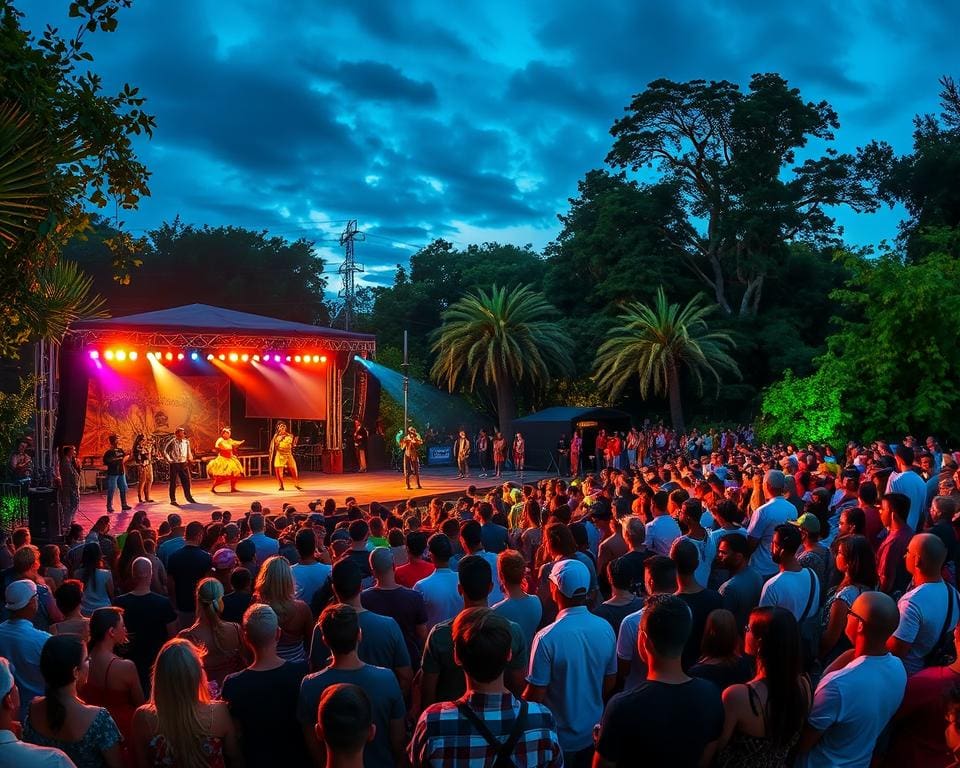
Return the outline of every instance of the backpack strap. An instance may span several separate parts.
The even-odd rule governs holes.
[[[953,617],[954,606],[953,591],[948,583],[944,582],[947,595],[948,612],[945,616],[944,623],[938,636],[935,647],[939,647],[944,641],[947,634],[952,628],[951,621]]]
[[[494,760],[494,765],[506,764],[515,765],[512,754],[525,729],[528,709],[528,702],[520,699],[520,710],[509,735],[506,741],[501,743],[497,737],[492,733],[484,721],[463,701],[457,701],[457,708],[461,715],[471,722],[488,744],[497,750]]]
[[[799,621],[801,623],[807,619],[813,603],[816,583],[815,582],[816,577],[811,569],[806,569],[810,578],[810,587],[808,599],[802,615]]]

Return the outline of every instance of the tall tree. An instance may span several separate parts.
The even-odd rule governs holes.
[[[617,324],[597,351],[595,377],[599,386],[613,402],[635,375],[639,379],[641,396],[645,398],[651,393],[668,396],[673,427],[681,433],[685,429],[682,404],[680,374],[684,369],[693,377],[701,395],[705,373],[715,378],[718,390],[721,380],[720,371],[725,370],[739,377],[739,368],[727,351],[736,346],[729,334],[711,329],[707,319],[717,307],[705,304],[703,294],[697,295],[684,306],[669,303],[661,286],[652,307],[637,302],[626,305]]]
[[[557,322],[558,313],[541,294],[526,286],[511,289],[494,286],[488,292],[481,288],[464,296],[442,313],[442,326],[434,332],[432,350],[437,355],[430,374],[435,380],[445,384],[451,392],[460,384],[472,392],[480,381],[496,392],[497,414],[501,432],[508,435],[516,412],[517,389],[526,386],[547,386],[553,373],[567,373],[573,368],[569,353],[570,341]]]
[[[940,115],[927,114],[914,117],[913,151],[900,157],[895,155],[892,147],[887,142],[873,141],[861,151],[859,157],[863,173],[875,181],[879,198],[891,205],[902,202],[910,216],[901,223],[900,241],[910,259],[918,259],[930,250],[932,243],[925,235],[928,230],[942,227],[953,228],[960,227],[960,156],[960,90],[954,78],[945,76],[940,79]]]
[[[292,242],[257,231],[236,227],[193,227],[174,220],[149,233],[149,245],[132,281],[115,281],[111,254],[104,241],[116,236],[115,230],[99,221],[87,238],[72,242],[65,253],[93,276],[97,290],[104,296],[111,311],[117,315],[168,307],[172,304],[206,303],[306,323],[327,324],[329,316],[324,297],[326,282],[323,258],[317,255],[311,243],[302,239]]]
[[[873,210],[877,203],[858,175],[855,157],[830,149],[821,157],[808,159],[795,168],[796,154],[812,137],[829,143],[839,125],[837,115],[827,102],[807,102],[777,74],[754,74],[746,94],[733,82],[693,80],[683,84],[660,78],[634,97],[625,115],[610,129],[615,141],[606,161],[617,168],[657,167],[664,179],[675,185],[685,215],[679,221],[666,223],[661,229],[690,270],[708,287],[724,314],[757,314],[768,275],[792,240],[830,241],[838,232],[826,208],[845,204],[858,211]]]
[[[19,178],[7,177],[7,188],[0,190],[4,236],[0,242],[0,355],[16,357],[18,347],[39,333],[31,319],[48,315],[55,307],[43,302],[58,291],[40,281],[51,274],[66,241],[88,226],[88,208],[112,206],[116,211],[133,209],[148,191],[148,171],[137,158],[130,137],[143,133],[152,134],[154,118],[143,110],[144,99],[134,87],[125,84],[117,95],[104,94],[101,78],[90,70],[92,57],[85,47],[85,37],[92,32],[112,32],[118,27],[117,11],[130,5],[130,0],[76,0],[70,4],[70,15],[79,26],[73,35],[64,36],[50,26],[37,38],[21,27],[22,15],[11,0],[0,0],[0,102],[6,108],[6,130],[0,129],[4,166],[19,172]],[[114,267],[119,274],[127,274],[136,244],[127,234],[112,241]]]

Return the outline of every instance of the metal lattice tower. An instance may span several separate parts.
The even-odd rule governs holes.
[[[354,244],[356,240],[365,240],[365,235],[358,231],[357,220],[350,220],[340,237],[339,243],[345,250],[344,262],[340,265],[338,272],[341,277],[342,287],[337,296],[344,300],[343,310],[345,330],[351,331],[352,318],[355,302],[355,285],[354,274],[364,271],[364,267],[355,262]]]

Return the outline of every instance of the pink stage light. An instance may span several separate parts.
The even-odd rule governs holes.
[[[88,353],[91,360],[98,360],[100,356],[98,351],[97,350],[93,350]]]
[[[280,355],[274,355],[273,358],[274,362],[280,362],[281,360],[281,359]]]
[[[177,354],[177,359],[178,361],[182,361],[183,360],[185,356],[184,353],[181,352]]]
[[[286,362],[291,362],[291,356],[289,355],[287,355],[285,359]]]

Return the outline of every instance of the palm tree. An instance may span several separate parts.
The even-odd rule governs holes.
[[[597,352],[594,377],[599,388],[606,391],[612,402],[634,375],[639,377],[641,397],[646,398],[651,391],[657,395],[668,395],[673,426],[679,433],[684,431],[683,413],[680,392],[680,370],[685,367],[693,376],[702,395],[705,372],[713,377],[719,390],[721,368],[741,378],[738,367],[727,351],[737,345],[727,333],[710,330],[707,318],[717,307],[704,304],[704,294],[698,294],[681,309],[678,304],[669,304],[661,286],[651,307],[637,301],[627,304],[619,320]]]
[[[462,297],[442,313],[442,326],[433,332],[432,351],[438,355],[430,373],[436,381],[446,384],[451,392],[461,380],[471,392],[475,389],[478,379],[495,390],[500,430],[506,436],[516,412],[515,388],[521,385],[549,385],[551,372],[566,373],[572,369],[572,360],[569,353],[570,339],[557,323],[558,313],[542,294],[527,286],[508,289],[494,285],[489,293],[479,289]]]

